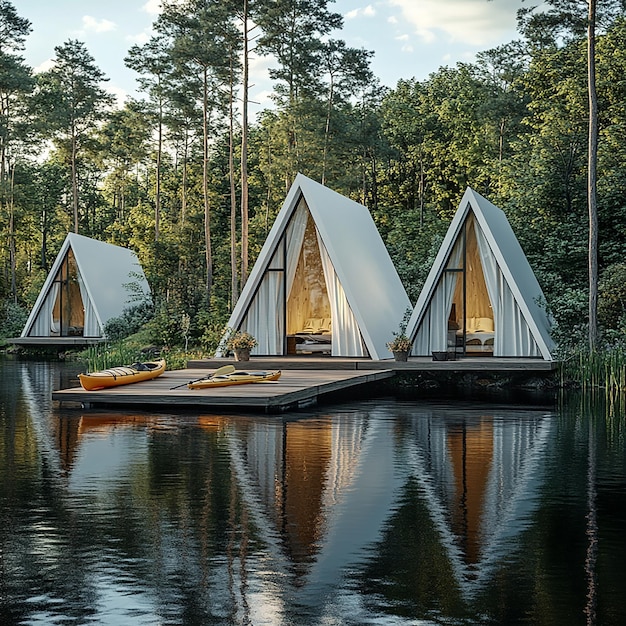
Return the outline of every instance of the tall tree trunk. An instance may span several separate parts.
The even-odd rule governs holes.
[[[161,166],[162,154],[163,114],[162,101],[159,96],[158,133],[157,142],[158,140],[157,150],[156,173],[155,207],[155,243],[159,240],[160,233],[161,193]]]
[[[588,80],[589,114],[588,167],[588,202],[589,224],[589,247],[588,251],[589,271],[589,348],[593,351],[597,348],[598,336],[597,310],[598,298],[598,217],[596,187],[596,180],[598,136],[598,108],[596,86],[595,55],[595,38],[596,0],[589,0],[588,23]]]
[[[210,224],[210,207],[208,183],[208,156],[209,144],[208,121],[208,71],[205,66],[203,73],[203,184],[204,218],[205,251],[206,271],[206,290],[207,306],[210,310],[211,303],[212,287],[213,282],[212,269],[211,231]]]
[[[233,307],[238,298],[237,235],[236,213],[237,215],[234,163],[234,100],[235,96],[234,91],[234,83],[232,50],[231,48],[230,65],[230,87],[229,110],[229,171],[230,193],[230,246],[231,268],[231,300]]]
[[[325,185],[329,138],[331,118],[332,114],[334,90],[334,77],[331,72],[330,79],[329,94],[328,98],[324,137],[322,171],[321,184]]]
[[[72,127],[71,146],[71,173],[72,195],[73,216],[74,224],[74,232],[78,234],[79,232],[79,218],[78,195],[77,163],[77,150],[75,130]]]
[[[241,286],[245,285],[248,275],[249,249],[248,245],[249,231],[249,206],[247,161],[248,141],[248,124],[249,72],[249,48],[248,13],[248,0],[243,0],[243,70],[242,85],[243,89],[242,100],[242,128],[241,151]]]
[[[185,132],[184,148],[183,157],[182,172],[181,195],[181,224],[185,224],[187,209],[187,200],[188,178],[188,167],[187,169],[188,162],[189,140],[189,132],[186,127]]]
[[[13,164],[10,169],[10,182],[8,203],[9,211],[9,252],[10,260],[11,282],[11,295],[15,304],[17,304],[17,290],[16,267],[16,255],[15,232],[14,205],[14,191],[15,169],[15,164]]]

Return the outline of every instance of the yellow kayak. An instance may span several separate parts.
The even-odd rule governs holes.
[[[154,362],[135,363],[129,366],[124,366],[116,367],[96,372],[78,375],[82,387],[86,390],[90,391],[103,389],[153,379],[161,375],[166,369],[166,361],[162,359]]]
[[[267,372],[247,372],[237,371],[226,374],[208,376],[202,379],[190,382],[187,385],[189,389],[199,389],[256,383],[269,382],[278,380],[281,375],[281,370]]]

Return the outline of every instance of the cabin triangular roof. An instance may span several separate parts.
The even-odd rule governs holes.
[[[234,309],[228,325],[232,328],[239,328],[256,294],[258,286],[268,268],[300,200],[304,199],[358,325],[362,339],[372,359],[390,358],[391,354],[384,344],[392,338],[392,331],[396,329],[404,314],[411,304],[387,250],[368,209],[364,206],[298,173],[277,216],[251,272],[250,276]],[[268,315],[276,316],[276,302],[272,311],[268,311]]]
[[[143,271],[135,254],[132,250],[70,232],[65,239],[32,309],[21,336],[29,336],[60,268],[71,248],[77,267],[97,321],[101,335],[105,324],[111,319],[122,314],[123,310],[151,293]]]
[[[407,334],[414,339],[428,309],[430,302],[455,245],[470,214],[472,214],[482,231],[508,287],[511,291],[543,359],[552,360],[551,353],[554,343],[550,335],[551,321],[545,309],[545,297],[533,271],[503,211],[475,191],[468,187],[464,194],[458,209],[451,223],[415,306],[407,328]]]

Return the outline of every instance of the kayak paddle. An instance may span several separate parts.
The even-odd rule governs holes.
[[[230,374],[236,371],[236,368],[232,364],[221,367],[217,369],[211,374],[192,381],[189,381],[171,388],[169,389],[171,390],[186,386],[191,383],[198,382],[202,380],[209,379],[218,376]]]

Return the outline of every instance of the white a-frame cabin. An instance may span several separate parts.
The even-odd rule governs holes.
[[[320,352],[343,357],[369,357],[376,360],[392,357],[386,345],[411,304],[382,239],[367,208],[298,173],[278,214],[231,315],[228,327],[252,334],[259,342],[252,355],[281,355]],[[223,340],[216,356],[225,356]]]
[[[71,233],[66,237],[34,305],[21,335],[22,343],[62,343],[73,338],[77,343],[82,339],[104,339],[104,326],[110,319],[120,316],[125,309],[150,296],[150,290],[143,271],[134,252],[125,248]]]
[[[407,328],[407,334],[413,341],[412,356],[429,356],[433,353],[453,350],[458,353],[552,360],[553,342],[550,335],[551,321],[546,311],[544,294],[503,211],[468,187],[452,221],[416,304]]]

